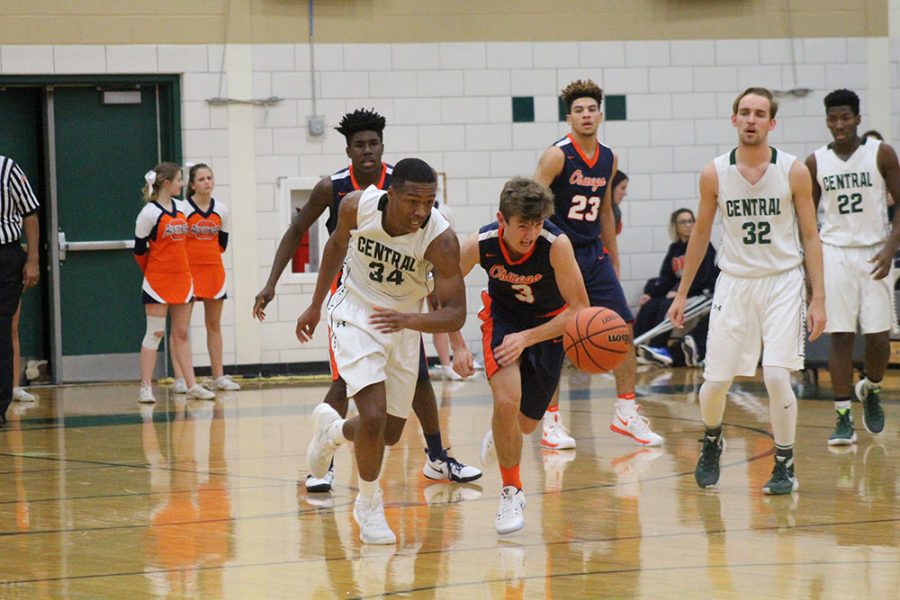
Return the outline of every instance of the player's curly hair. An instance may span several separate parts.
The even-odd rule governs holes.
[[[577,80],[572,82],[561,91],[560,96],[566,104],[567,109],[567,113],[571,113],[572,104],[578,99],[584,97],[592,98],[597,101],[598,105],[602,105],[603,95],[603,90],[594,82],[590,79],[585,80]]]
[[[351,137],[355,134],[361,131],[373,131],[377,133],[379,140],[383,140],[383,133],[386,123],[386,119],[382,116],[373,110],[358,109],[344,115],[339,124],[335,129],[344,136],[349,147]]]
[[[523,177],[513,177],[504,186],[500,194],[499,210],[507,222],[515,216],[527,223],[533,223],[549,217],[554,211],[553,195],[549,188],[531,179]]]
[[[847,89],[837,89],[826,95],[824,99],[824,103],[826,111],[830,108],[840,106],[848,106],[856,117],[859,115],[860,99],[856,93]]]

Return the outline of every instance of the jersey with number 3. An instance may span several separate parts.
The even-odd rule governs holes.
[[[718,178],[718,208],[722,218],[723,236],[719,254],[718,266],[723,272],[736,277],[752,278],[773,275],[799,266],[803,259],[790,182],[790,170],[797,157],[771,148],[770,162],[760,180],[751,185],[739,171],[736,162],[736,149],[715,159],[714,163]]]
[[[565,158],[563,170],[551,184],[550,188],[554,195],[555,213],[551,219],[570,239],[575,247],[597,243],[600,234],[600,205],[612,176],[614,157],[613,150],[598,141],[593,157],[587,157],[582,149],[571,136],[571,134],[553,144],[563,151]]]
[[[511,317],[545,318],[555,316],[566,304],[560,293],[550,259],[551,245],[563,232],[549,220],[545,220],[543,229],[528,253],[515,260],[511,258],[503,240],[503,230],[496,221],[479,229],[479,247],[480,265],[488,275],[488,291],[492,306],[501,308],[505,314]]]
[[[824,209],[820,236],[823,243],[845,247],[858,247],[871,246],[884,242],[889,232],[885,198],[885,183],[877,165],[877,159],[880,141],[872,138],[864,138],[861,144],[846,161],[839,158],[829,144],[815,151],[817,178],[821,191],[820,203]]]
[[[387,193],[373,185],[365,190],[359,199],[357,211],[357,227],[352,230],[347,254],[344,264],[341,286],[363,303],[401,311],[419,312],[420,301],[427,295],[426,278],[433,264],[424,257],[431,242],[450,226],[445,218],[434,208],[419,230],[413,233],[396,236],[388,235],[383,226],[383,218],[388,200]]]

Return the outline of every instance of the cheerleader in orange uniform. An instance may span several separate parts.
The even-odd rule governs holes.
[[[240,390],[240,386],[223,372],[223,345],[221,329],[221,316],[226,295],[225,272],[221,255],[227,247],[230,224],[230,218],[227,207],[213,199],[214,175],[209,165],[199,163],[190,168],[186,193],[187,199],[182,205],[189,229],[186,245],[187,253],[194,284],[194,298],[203,301],[207,334],[207,343],[214,389],[228,391]],[[176,366],[176,380],[173,386],[173,392],[184,393],[188,388]]]
[[[173,363],[178,364],[187,381],[189,397],[214,400],[215,394],[197,384],[194,378],[188,335],[188,329],[192,307],[193,285],[185,245],[188,229],[187,219],[172,196],[181,193],[183,182],[180,166],[171,163],[161,163],[145,175],[144,197],[146,204],[136,219],[134,257],[144,273],[142,293],[147,319],[147,326],[140,353],[141,387],[138,401],[145,403],[155,402],[151,384],[159,344],[165,331],[166,314],[171,313],[171,334]]]

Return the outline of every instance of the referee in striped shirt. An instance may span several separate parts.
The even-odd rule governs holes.
[[[12,159],[0,155],[0,422],[6,422],[6,411],[12,400],[13,363],[12,320],[18,307],[23,289],[37,285],[39,277],[39,251],[40,234],[37,212],[39,204],[23,171]],[[23,232],[27,241],[27,254],[20,244]]]

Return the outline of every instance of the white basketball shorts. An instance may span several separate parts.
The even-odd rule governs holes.
[[[737,376],[754,376],[759,362],[761,346],[763,350],[762,366],[776,366],[799,371],[804,367],[806,305],[803,272],[800,267],[777,274],[759,278],[739,278],[721,272],[716,284],[710,318],[704,378],[715,381],[728,381]]]
[[[857,323],[862,334],[890,331],[896,327],[893,286],[894,277],[893,266],[887,277],[876,281],[871,274],[873,263],[868,262],[881,250],[882,245],[862,247],[845,247],[823,244],[827,323],[825,332],[857,332]]]
[[[363,388],[384,381],[388,414],[405,419],[409,416],[418,376],[421,333],[413,330],[404,330],[389,334],[378,333],[369,322],[369,317],[373,312],[371,307],[363,304],[343,287],[333,295],[327,307],[331,350],[340,375],[347,385],[347,397],[353,397]]]

